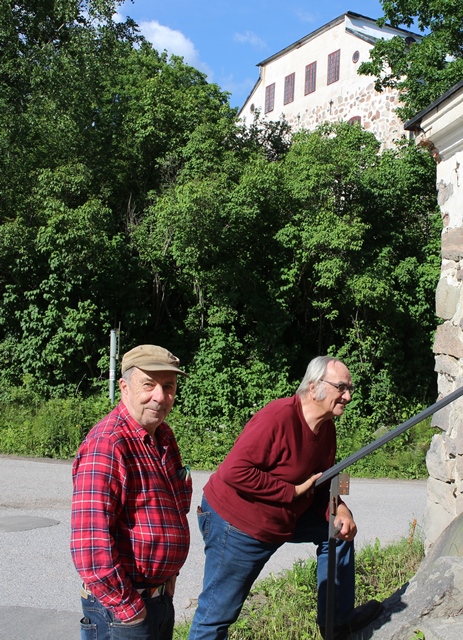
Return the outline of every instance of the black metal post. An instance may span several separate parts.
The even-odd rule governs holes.
[[[328,564],[326,594],[326,607],[325,630],[325,640],[333,640],[334,624],[335,588],[336,556],[336,534],[340,531],[334,524],[337,512],[339,493],[339,475],[332,478],[330,488],[330,508],[329,529],[328,552]]]
[[[325,640],[333,640],[334,626],[335,588],[336,554],[336,536],[339,531],[334,525],[340,493],[340,473],[349,466],[369,454],[423,420],[441,409],[463,395],[463,386],[448,395],[410,419],[329,469],[314,483],[316,487],[330,480],[330,509],[329,532],[328,563],[326,605],[325,632]]]

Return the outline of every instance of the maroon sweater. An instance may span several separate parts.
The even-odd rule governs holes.
[[[247,534],[263,542],[283,542],[291,539],[297,520],[310,505],[324,518],[328,518],[329,496],[329,483],[325,483],[312,494],[293,500],[295,486],[302,483],[313,474],[324,471],[335,464],[336,436],[333,420],[326,420],[316,435],[308,426],[303,416],[300,397],[294,396],[273,401],[253,416],[237,439],[231,451],[209,480],[204,489],[205,496],[210,505],[223,519]]]

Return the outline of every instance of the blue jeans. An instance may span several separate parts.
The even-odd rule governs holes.
[[[88,598],[81,597],[84,617],[81,621],[81,640],[172,640],[174,624],[174,610],[172,598],[166,595],[161,595],[154,598],[144,598],[147,614],[146,618],[141,622],[131,625],[127,625],[115,620],[110,610],[106,608],[92,595],[88,595]]]
[[[203,585],[189,635],[189,640],[225,640],[228,636],[228,627],[236,621],[254,582],[271,556],[284,543],[269,543],[261,542],[237,529],[220,517],[210,506],[203,495],[201,508],[203,512],[198,514],[198,521],[205,545],[205,563]],[[317,546],[318,622],[325,625],[327,571],[328,567],[328,523],[309,509],[299,520],[292,542],[314,542]],[[335,625],[341,625],[351,616],[354,606],[355,586],[354,547],[352,542],[337,541],[337,562],[335,596]]]

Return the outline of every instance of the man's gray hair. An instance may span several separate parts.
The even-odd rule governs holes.
[[[327,367],[330,362],[342,362],[339,358],[328,356],[318,356],[310,361],[304,376],[296,392],[300,396],[301,396],[308,392],[308,386],[312,383],[317,387],[326,374]],[[326,396],[326,390],[321,387],[317,391],[317,400],[323,400]]]
[[[129,383],[134,369],[134,367],[130,367],[129,369],[125,370],[121,377],[128,383]]]

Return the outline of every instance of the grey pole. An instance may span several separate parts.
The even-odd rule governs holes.
[[[109,397],[112,405],[115,403],[115,390],[116,368],[117,339],[117,331],[113,328],[110,333],[110,359],[109,382]]]

